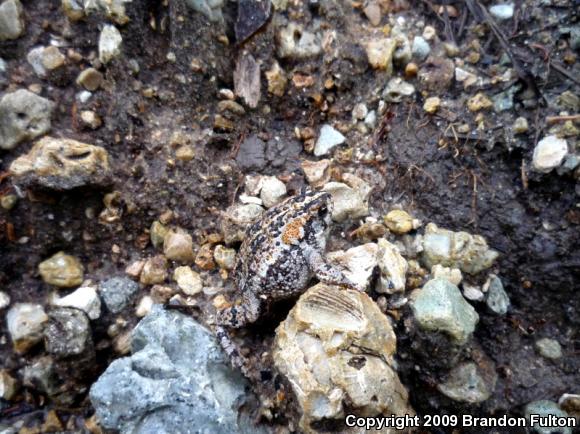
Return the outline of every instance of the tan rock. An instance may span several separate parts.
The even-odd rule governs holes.
[[[441,101],[439,97],[430,97],[426,99],[424,103],[423,108],[427,113],[432,114],[436,113],[441,105]]]
[[[402,256],[396,246],[385,239],[381,237],[378,241],[379,250],[377,255],[379,268],[381,272],[377,292],[392,294],[396,292],[404,292],[406,283],[406,275],[408,268],[407,262]]]
[[[212,244],[207,243],[200,247],[195,259],[195,264],[199,267],[204,270],[211,270],[215,269],[216,265],[214,261],[212,249]]]
[[[365,46],[369,64],[375,69],[384,70],[389,74],[391,74],[393,69],[392,60],[397,44],[393,39],[387,38],[382,38],[378,39],[373,39],[367,42]]]
[[[103,77],[102,73],[95,69],[91,67],[84,70],[78,75],[76,82],[79,85],[92,92],[96,91],[101,85],[103,81]]]
[[[193,295],[197,294],[201,291],[203,286],[201,278],[199,274],[187,266],[182,266],[176,268],[173,275],[174,280],[176,281],[179,288],[187,295]]]
[[[396,234],[404,234],[409,232],[414,229],[413,224],[413,220],[411,216],[405,211],[401,210],[392,210],[384,217],[384,221],[386,225],[390,231]]]
[[[38,304],[24,303],[17,303],[8,310],[6,317],[6,322],[8,330],[10,334],[15,351],[23,354],[43,339],[43,330],[48,318],[42,306]]]
[[[493,103],[483,92],[479,92],[468,100],[467,103],[468,109],[473,112],[477,112],[481,110],[489,109],[489,108],[493,107]]]
[[[231,270],[234,268],[236,256],[236,252],[234,249],[228,248],[222,245],[217,245],[214,250],[214,259],[217,264],[222,268],[227,270]]]
[[[145,285],[150,285],[163,283],[167,277],[167,262],[166,258],[162,255],[158,255],[153,257],[146,260],[140,275],[140,282]]]
[[[330,160],[325,159],[318,161],[314,161],[304,160],[301,165],[307,181],[312,187],[316,188],[322,186],[330,180]]]
[[[67,288],[79,286],[83,281],[84,268],[78,259],[61,251],[39,264],[38,269],[44,282],[48,284],[60,287]]]
[[[164,238],[163,249],[165,255],[168,259],[185,263],[194,261],[193,246],[192,236],[182,230],[169,230]]]
[[[286,74],[277,61],[274,62],[270,70],[266,71],[265,75],[268,82],[268,92],[276,96],[280,97],[284,95],[288,79],[287,78]]]
[[[6,369],[2,369],[0,372],[0,398],[4,400],[9,401],[15,396],[18,389],[18,384],[16,380],[12,377]]]

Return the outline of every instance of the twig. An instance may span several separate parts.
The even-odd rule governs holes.
[[[546,117],[546,121],[548,124],[552,124],[560,122],[571,121],[579,121],[580,119],[580,114],[575,114],[573,115],[552,116],[550,116]]]

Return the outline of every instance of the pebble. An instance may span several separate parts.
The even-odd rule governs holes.
[[[44,338],[46,351],[58,357],[65,357],[78,356],[92,349],[92,345],[91,330],[88,318],[82,310],[59,307],[50,311],[48,315],[49,319],[44,329]]]
[[[440,107],[441,103],[441,101],[439,97],[430,97],[426,99],[424,103],[423,108],[427,113],[432,114],[436,113]]]
[[[247,106],[251,108],[257,108],[261,95],[261,80],[260,67],[256,60],[250,53],[244,51],[237,58],[236,64],[233,76],[234,80],[235,94],[242,99]]]
[[[104,148],[68,139],[45,136],[36,142],[30,151],[12,162],[10,166],[10,171],[15,177],[16,183],[23,186],[43,187],[59,191],[69,190],[84,186],[105,186],[110,184],[111,178],[111,172],[108,153]]]
[[[33,139],[49,131],[51,127],[51,118],[55,105],[52,101],[37,95],[25,89],[21,89],[14,92],[4,94],[0,102],[0,149],[12,149],[17,145],[23,141]]]
[[[44,78],[52,71],[64,65],[66,58],[56,46],[49,46],[45,47],[41,46],[33,49],[27,54],[27,61],[33,68],[35,72],[39,77]]]
[[[474,301],[481,301],[483,300],[485,296],[484,294],[478,286],[472,285],[467,283],[463,283],[462,288],[463,286],[463,294],[466,299]]]
[[[214,250],[213,255],[214,253],[214,259],[220,268],[228,270],[232,270],[235,266],[236,252],[234,249],[228,248],[222,245],[217,245]]]
[[[85,17],[85,11],[84,7],[83,2],[76,0],[62,0],[61,4],[64,12],[68,19],[74,22],[81,20]]]
[[[333,203],[332,219],[337,222],[342,222],[348,219],[355,219],[366,216],[369,212],[367,198],[360,192],[346,184],[338,182],[330,182],[324,185],[323,190],[328,192],[331,194]]]
[[[191,296],[195,295],[202,291],[203,286],[201,278],[199,274],[191,269],[191,267],[187,266],[179,266],[174,271],[173,278],[177,283],[178,287],[182,290],[184,294]]]
[[[86,90],[93,92],[97,90],[102,84],[104,79],[103,74],[94,68],[90,67],[91,68],[87,68],[80,72],[76,80],[76,82],[79,86],[83,86]]]
[[[559,398],[558,403],[561,409],[565,411],[571,416],[578,418],[580,418],[580,394],[565,393]]]
[[[15,351],[19,353],[25,353],[37,343],[41,341],[43,337],[43,329],[48,318],[42,306],[38,304],[24,303],[16,303],[10,308],[6,314],[6,320],[8,331],[10,334]]]
[[[514,133],[518,134],[522,134],[528,131],[529,127],[527,119],[524,117],[518,117],[514,122],[513,127]]]
[[[317,188],[325,184],[330,178],[330,166],[331,162],[327,158],[322,160],[316,161],[303,160],[301,166],[307,181],[312,187]]]
[[[136,316],[140,318],[144,317],[150,313],[152,309],[152,308],[155,303],[152,297],[148,295],[144,295],[141,299],[137,305],[135,312]]]
[[[376,27],[380,24],[382,17],[381,6],[379,2],[375,0],[369,0],[366,4],[363,10],[365,15],[371,24]]]
[[[38,269],[41,276],[44,282],[50,285],[65,288],[75,287],[81,284],[83,280],[84,268],[78,259],[61,251],[49,258],[39,264]]]
[[[365,103],[359,103],[354,106],[352,113],[353,120],[364,120],[368,113],[368,109]]]
[[[432,41],[436,36],[436,31],[434,27],[430,26],[425,26],[425,27],[422,34],[423,38],[428,41]]]
[[[2,310],[9,306],[11,301],[10,297],[6,292],[0,291],[0,310]]]
[[[102,124],[102,120],[99,115],[95,112],[91,110],[84,110],[80,112],[80,118],[84,125],[88,127],[93,130],[99,128]]]
[[[77,289],[70,294],[61,298],[55,297],[51,300],[51,304],[55,306],[75,308],[84,311],[91,320],[94,320],[99,318],[101,314],[101,301],[95,288],[88,286],[84,286]]]
[[[507,3],[505,4],[492,5],[489,9],[490,14],[495,18],[499,20],[507,20],[512,18],[514,14],[514,3]]]
[[[368,243],[355,247],[351,248],[346,251],[343,250],[330,252],[327,254],[327,258],[331,263],[336,265],[343,270],[343,274],[352,282],[356,284],[361,288],[367,288],[370,282],[374,269],[378,264],[377,260],[378,246],[374,243]]]
[[[428,42],[424,38],[420,36],[416,36],[413,40],[412,47],[412,54],[416,59],[421,60],[425,59],[429,55],[431,50]]]
[[[398,248],[384,238],[379,238],[378,243],[379,250],[377,255],[380,272],[379,284],[376,289],[377,292],[391,294],[398,292],[404,292],[406,283],[406,275],[408,268],[408,263],[402,256]]]
[[[414,229],[413,219],[406,211],[402,210],[392,210],[384,216],[383,220],[385,224],[391,232],[400,235],[405,234],[409,232]]]
[[[320,156],[327,155],[330,151],[332,149],[338,145],[344,143],[346,139],[345,136],[331,126],[325,123],[322,127],[314,148],[314,155],[318,157]]]
[[[288,80],[287,76],[284,70],[282,69],[277,61],[274,61],[270,70],[266,71],[265,74],[268,84],[268,92],[276,96],[280,97],[284,95],[286,88]]]
[[[224,0],[186,0],[185,4],[186,3],[189,7],[205,16],[210,22],[215,23],[222,23],[224,20],[222,12],[222,8],[225,2]]]
[[[435,264],[431,269],[431,275],[433,279],[440,279],[438,278],[444,279],[457,286],[461,283],[463,277],[461,271],[456,268],[445,267],[439,264]]]
[[[121,54],[122,37],[118,29],[112,25],[104,25],[99,37],[98,49],[99,53],[99,59],[104,65],[110,62]]]
[[[315,56],[321,53],[322,49],[319,38],[316,34],[306,30],[301,25],[291,22],[287,26],[280,29],[278,33],[278,54],[280,58],[300,59],[304,59]]]
[[[415,87],[411,84],[405,81],[399,77],[397,77],[390,80],[382,94],[386,101],[391,102],[397,103],[402,101],[404,97],[409,97],[415,93]]]
[[[454,77],[455,67],[454,63],[451,59],[447,59],[442,57],[435,57],[431,55],[423,63],[417,75],[420,84],[423,89],[431,92],[440,93],[446,90],[450,87]]]
[[[140,282],[144,285],[151,285],[156,284],[163,283],[167,277],[167,266],[168,266],[166,258],[162,255],[158,255],[151,258],[148,258],[145,262],[142,270],[140,274]]]
[[[450,336],[454,342],[460,345],[465,344],[475,329],[479,316],[475,310],[463,297],[457,286],[444,279],[434,279],[427,282],[423,287],[412,294],[413,299],[411,305],[415,319],[421,329],[434,332],[444,332]]]
[[[116,314],[120,312],[128,305],[139,290],[139,285],[131,279],[124,277],[113,277],[101,282],[99,286],[99,291],[104,302],[108,310],[113,313]]]
[[[553,169],[561,165],[568,152],[568,145],[566,140],[553,135],[549,135],[540,140],[536,146],[533,153],[533,160],[532,162],[534,169],[540,172],[547,173]]]
[[[264,212],[264,208],[256,204],[250,203],[251,204],[241,205],[237,204],[227,208],[221,223],[221,229],[224,236],[224,240],[226,244],[242,241],[245,236],[245,230],[247,226],[255,221]]]
[[[9,373],[5,368],[0,371],[0,398],[4,400],[9,401],[13,399],[16,394],[18,390],[18,383]]]
[[[392,74],[393,68],[392,62],[396,47],[396,40],[389,38],[380,38],[378,39],[372,39],[365,44],[365,48],[369,64],[370,64],[372,68],[386,71],[387,74]]]
[[[370,128],[375,128],[376,124],[377,117],[375,109],[368,112],[368,113],[364,119],[364,124]]]
[[[492,378],[489,385],[479,371],[477,365],[472,362],[467,362],[454,367],[450,372],[445,382],[438,385],[437,389],[446,396],[456,401],[472,404],[478,404],[489,399],[493,392],[497,379],[496,375]]]
[[[276,177],[272,176],[263,177],[261,190],[260,197],[265,207],[269,208],[277,204],[283,200],[286,196],[287,192],[286,185]]]
[[[499,315],[505,315],[510,305],[509,297],[505,290],[500,278],[492,274],[484,286],[482,291],[486,292],[486,304],[491,311]]]
[[[212,270],[216,268],[216,264],[214,261],[213,249],[212,244],[206,243],[200,247],[195,258],[195,264],[203,270]]]
[[[467,105],[468,109],[472,112],[477,112],[483,110],[489,109],[489,108],[493,107],[493,103],[484,93],[480,92],[473,96],[467,101]]]
[[[179,230],[172,230],[168,231],[164,238],[163,249],[165,255],[168,259],[184,263],[191,263],[194,259],[192,236],[183,230],[177,229]]]
[[[560,344],[557,340],[549,338],[542,338],[535,341],[535,346],[539,353],[544,357],[550,359],[558,359],[562,357],[562,349]]]
[[[527,404],[524,409],[525,416],[530,420],[531,415],[537,415],[546,419],[550,416],[563,417],[568,417],[567,413],[560,409],[557,403],[547,400],[539,400]],[[555,433],[562,434],[572,434],[572,430],[570,427],[548,426],[540,426],[537,422],[536,425],[530,425],[531,429],[538,434],[551,434]]]
[[[169,231],[167,227],[157,220],[151,224],[150,231],[150,238],[152,245],[156,248],[161,248],[163,245],[166,236]]]
[[[0,41],[12,40],[20,37],[25,29],[25,23],[23,15],[23,8],[21,2],[18,0],[5,0],[0,6]]]

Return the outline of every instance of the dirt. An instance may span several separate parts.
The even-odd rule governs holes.
[[[37,273],[38,262],[61,250],[78,257],[86,268],[85,277],[97,281],[123,273],[134,260],[154,254],[154,247],[142,243],[153,220],[171,208],[175,224],[187,229],[199,246],[208,234],[218,232],[221,213],[235,201],[246,173],[278,175],[295,191],[306,184],[299,165],[302,158],[314,159],[295,136],[294,127],[318,127],[329,119],[350,123],[351,108],[360,101],[375,108],[388,77],[371,69],[357,40],[360,27],[368,25],[362,12],[345,3],[311,2],[294,15],[303,24],[321,16],[336,30],[336,52],[323,54],[321,59],[279,60],[281,67],[314,77],[314,86],[300,90],[289,82],[284,97],[269,95],[263,73],[260,106],[233,117],[233,131],[213,130],[219,88],[232,89],[236,58],[244,50],[251,52],[266,71],[276,56],[274,18],[242,45],[235,44],[234,25],[237,4],[228,2],[224,9],[229,44],[218,40],[219,30],[181,2],[136,1],[126,5],[131,22],[122,27],[124,56],[105,68],[105,85],[86,104],[76,101],[78,65],[68,60],[67,71],[52,82],[37,78],[26,61],[26,53],[35,45],[48,45],[52,34],[64,36],[64,51],[72,49],[83,55],[82,66],[96,49],[99,30],[106,19],[99,13],[77,23],[69,24],[56,1],[24,1],[27,33],[16,41],[0,43],[0,56],[9,64],[5,81],[0,83],[2,91],[41,83],[43,95],[58,103],[50,134],[104,146],[111,156],[115,177],[111,190],[121,192],[122,218],[110,225],[98,222],[106,191],[85,189],[68,193],[28,192],[11,211],[0,210],[0,287],[14,302],[44,301],[50,290]],[[381,156],[381,160],[349,162],[345,145],[335,153],[336,168],[352,170],[374,186],[370,204],[379,216],[398,204],[415,216],[446,228],[480,234],[501,254],[495,266],[513,303],[507,316],[492,315],[482,303],[476,306],[481,319],[474,335],[484,353],[493,361],[500,376],[492,398],[481,406],[466,407],[437,397],[433,375],[415,375],[412,345],[402,322],[397,325],[401,378],[409,390],[413,407],[421,414],[468,411],[476,415],[521,414],[523,405],[535,399],[557,400],[564,393],[580,392],[580,277],[578,179],[571,173],[541,175],[530,170],[531,150],[548,129],[544,118],[559,113],[552,103],[565,89],[579,94],[578,82],[557,71],[543,56],[548,49],[550,61],[564,66],[571,76],[579,77],[579,62],[563,65],[566,49],[558,49],[557,41],[566,41],[552,21],[564,28],[578,22],[578,10],[571,1],[542,6],[539,1],[521,2],[515,19],[501,24],[527,76],[504,85],[520,84],[513,110],[487,115],[487,127],[474,137],[466,138],[454,130],[462,123],[477,124],[464,104],[451,105],[450,112],[432,116],[423,112],[420,92],[398,104],[391,104],[368,135],[351,130],[348,143]],[[473,39],[474,18],[463,3],[454,4],[461,14],[446,31],[445,18],[434,13],[426,2],[410,2],[404,15],[435,26],[441,40],[453,35],[460,45]],[[0,402],[0,418],[33,420],[53,405],[33,388],[27,388],[17,403]],[[114,317],[106,313],[93,328],[98,362],[79,383],[89,386],[117,355],[113,350],[105,328]],[[20,356],[13,352],[4,322],[0,322],[0,366],[16,373],[42,351]],[[250,328],[245,335],[248,348],[267,349],[275,327],[291,306],[282,305],[264,329]],[[488,76],[504,50],[489,30],[480,38],[482,58],[476,69]],[[548,336],[561,342],[565,356],[553,362],[542,357],[534,349],[535,339]],[[196,152],[193,161],[177,161],[171,137],[176,130],[188,134]],[[74,406],[58,409],[63,418],[91,415],[93,411],[84,391],[79,391]],[[77,113],[88,108],[100,114],[105,124],[95,132],[81,127]],[[296,417],[292,400],[279,408],[271,424],[279,427]],[[256,391],[271,394],[280,387],[281,378],[265,371],[263,384],[255,384]],[[473,94],[456,85],[437,94],[444,100],[464,101]],[[0,155],[2,174],[16,157],[29,150],[31,141]],[[518,115],[530,121],[530,132],[515,139],[510,128]],[[124,314],[128,331],[137,321],[130,306]],[[1,183],[1,195],[15,192],[9,176]],[[351,232],[357,226],[352,223],[335,228],[335,234]],[[338,73],[332,90],[324,89],[325,78]],[[137,59],[141,72],[132,75],[128,60]],[[331,110],[321,111],[320,95],[330,102]],[[484,90],[493,95],[503,89],[491,84]],[[154,98],[143,97],[143,89],[154,88]],[[175,63],[167,60],[168,52],[175,53]],[[197,315],[203,320],[209,303]],[[202,67],[192,71],[192,59]],[[211,279],[221,280],[215,271]]]

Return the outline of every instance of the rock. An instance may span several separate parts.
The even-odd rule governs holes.
[[[557,340],[548,338],[542,338],[535,341],[535,346],[539,353],[544,357],[550,359],[558,359],[562,357],[562,350],[561,346]]]
[[[17,303],[10,308],[6,314],[7,329],[10,334],[15,351],[19,353],[25,353],[37,343],[41,341],[43,336],[43,329],[48,318],[42,306],[38,304],[24,303]]]
[[[475,329],[479,316],[472,306],[466,302],[458,288],[447,280],[441,279],[434,279],[429,281],[412,295],[413,299],[411,305],[415,319],[421,329],[431,332],[443,332],[449,335],[455,343],[461,345],[465,344]]]
[[[559,407],[555,402],[547,400],[539,400],[527,404],[524,409],[524,413],[526,417],[530,422],[531,432],[534,432],[538,434],[552,434],[557,432],[559,434],[572,434],[572,429],[569,427],[560,427],[556,425],[553,425],[548,422],[550,416],[561,417],[568,417],[568,414],[559,408]],[[546,421],[548,426],[541,426],[536,420],[536,424],[532,424],[531,418],[532,414],[546,419],[541,419]]]
[[[375,110],[370,110],[364,120],[365,125],[370,128],[375,128],[376,126],[376,121],[377,119]]]
[[[152,224],[150,228],[150,239],[152,244],[155,248],[159,248],[163,247],[165,236],[168,234],[169,230],[165,225],[156,220]]]
[[[216,268],[216,265],[214,261],[213,246],[211,243],[206,243],[200,247],[195,258],[195,264],[203,270],[212,270]]]
[[[411,216],[405,211],[401,210],[392,210],[383,219],[386,225],[389,229],[393,233],[401,235],[409,232],[414,229],[413,220]]]
[[[274,61],[270,70],[266,71],[265,75],[268,82],[268,92],[276,96],[280,97],[284,95],[288,79],[286,74],[277,61]]]
[[[224,0],[186,0],[186,4],[191,8],[196,11],[204,15],[210,22],[215,23],[223,23],[224,20],[222,12],[222,8],[224,4]]]
[[[463,286],[463,294],[466,299],[474,301],[481,301],[483,300],[485,296],[484,294],[479,287],[474,285],[468,284],[464,282],[462,286]]]
[[[356,219],[368,215],[369,211],[366,199],[361,193],[361,192],[343,183],[337,182],[330,182],[323,186],[323,190],[331,194],[333,204],[332,217],[333,221],[342,222],[348,219]]]
[[[99,38],[98,48],[99,54],[99,59],[104,65],[110,62],[121,54],[122,37],[118,29],[112,25],[105,25],[102,29]]]
[[[165,255],[168,259],[184,263],[190,263],[194,260],[193,245],[193,241],[191,236],[183,230],[180,229],[176,230],[172,230],[168,231],[164,238],[163,249]]]
[[[475,112],[493,107],[493,103],[483,92],[479,92],[467,101],[467,106],[470,111]]]
[[[352,282],[356,284],[361,288],[367,288],[370,282],[374,269],[377,265],[377,258],[378,246],[374,243],[368,243],[343,251],[335,251],[327,253],[327,258],[331,263],[336,265],[343,270],[343,274]]]
[[[461,283],[462,279],[462,274],[460,270],[456,268],[443,267],[442,265],[436,263],[431,269],[431,275],[434,280],[439,278],[447,280],[453,284],[457,286]]]
[[[50,303],[55,306],[73,308],[81,310],[86,313],[90,320],[94,320],[99,318],[101,314],[101,302],[96,290],[92,287],[88,286],[82,286],[67,296],[60,298],[54,296]]]
[[[440,57],[429,56],[422,65],[418,75],[418,80],[423,90],[439,93],[447,90],[450,86],[454,76],[455,68],[454,61]]]
[[[368,416],[415,414],[407,401],[408,395],[392,365],[396,342],[396,338],[389,320],[365,293],[318,284],[302,295],[283,323],[277,328],[273,354],[275,366],[288,380],[294,391],[301,412],[300,429],[308,433],[315,432],[313,424],[318,421],[338,419],[344,421],[345,412]]]
[[[32,49],[27,55],[27,61],[33,68],[35,72],[39,77],[44,78],[52,71],[59,68],[65,64],[66,57],[62,54],[58,48],[54,46],[42,46]]]
[[[219,267],[227,270],[231,270],[234,268],[236,256],[236,251],[233,249],[225,247],[221,245],[217,245],[215,248],[213,253],[215,262],[217,263]]]
[[[436,30],[433,26],[427,25],[429,26],[425,26],[422,35],[425,40],[430,41],[434,40],[437,34]]]
[[[331,149],[338,145],[344,143],[346,139],[342,134],[331,126],[325,123],[322,127],[314,148],[314,155],[318,157],[320,156],[327,155]]]
[[[393,67],[392,63],[396,47],[396,41],[390,38],[380,38],[376,39],[372,39],[365,44],[365,48],[369,64],[370,64],[372,68],[386,71],[387,75],[391,75],[393,71]]]
[[[367,2],[366,1],[366,5],[363,10],[365,15],[368,19],[371,24],[376,27],[380,24],[382,17],[381,7],[379,2],[375,0],[371,0]]]
[[[10,296],[6,293],[2,291],[0,291],[0,310],[2,310],[9,306],[11,301]]]
[[[527,119],[524,117],[519,117],[514,121],[513,128],[512,126],[514,133],[518,134],[522,134],[528,131],[529,127]]]
[[[496,383],[497,377],[494,377],[487,381],[480,373],[476,364],[472,362],[468,362],[459,365],[452,369],[445,382],[438,385],[437,389],[446,396],[456,401],[472,404],[477,404],[485,401],[490,398]]]
[[[365,103],[359,103],[354,106],[354,107],[352,111],[352,116],[354,121],[366,119],[365,118],[368,113],[368,109]]]
[[[22,370],[23,384],[46,394],[51,397],[55,397],[59,392],[59,380],[55,370],[55,364],[52,356],[43,356],[27,364]]]
[[[499,20],[507,20],[512,18],[514,14],[514,3],[506,3],[504,4],[493,5],[489,7],[489,11],[491,15],[495,18]]]
[[[155,302],[151,296],[145,295],[147,296],[142,297],[140,301],[139,301],[135,310],[135,315],[140,318],[144,317],[150,313]]]
[[[23,9],[19,0],[5,0],[0,6],[0,41],[12,40],[20,37],[24,31],[25,27],[25,24],[23,16]]]
[[[33,139],[49,131],[51,126],[51,118],[53,110],[55,106],[53,102],[45,98],[39,96],[27,90],[21,89],[14,92],[6,93],[0,101],[0,149],[12,149],[22,141]]]
[[[187,266],[176,267],[172,278],[176,281],[178,286],[185,294],[190,296],[198,294],[202,289],[202,281],[200,275]]]
[[[576,394],[565,393],[559,398],[558,403],[561,409],[571,416],[576,418],[576,419],[580,418],[580,395]]]
[[[491,274],[483,289],[487,294],[486,299],[486,304],[490,310],[499,315],[505,315],[510,305],[510,300],[503,286],[501,279],[495,275]]]
[[[402,101],[404,97],[409,97],[415,93],[415,87],[411,84],[403,80],[399,77],[395,77],[389,81],[383,93],[383,97],[389,102],[397,103]]]
[[[245,236],[245,228],[258,219],[265,209],[260,206],[255,204],[248,204],[246,205],[234,205],[226,209],[221,222],[221,226],[225,243],[229,244],[243,240]]]
[[[49,433],[60,432],[64,431],[64,427],[57,414],[55,410],[50,410],[47,414],[44,422],[41,427],[42,433]]]
[[[83,87],[87,90],[93,92],[97,90],[101,85],[104,79],[102,73],[91,67],[81,71],[76,80],[77,84]]]
[[[278,48],[278,54],[280,58],[301,59],[306,59],[320,54],[322,50],[319,38],[316,34],[306,31],[301,25],[291,22],[287,26],[280,29],[277,36]]]
[[[277,204],[282,201],[285,197],[287,193],[286,185],[281,181],[277,178],[273,176],[263,177],[262,186],[260,196],[264,206],[267,208],[269,208]]]
[[[399,27],[395,26],[391,31],[391,35],[394,39],[396,43],[396,49],[393,55],[393,59],[396,64],[404,66],[409,63],[412,59],[412,53],[411,44],[407,36]]]
[[[378,239],[378,265],[381,272],[379,282],[376,291],[380,293],[385,293],[392,294],[398,292],[404,292],[406,283],[406,275],[408,268],[407,262],[401,255],[398,248],[384,238]]]
[[[12,377],[6,369],[2,369],[0,372],[0,399],[8,401],[12,400],[18,390],[18,384],[16,380]]]
[[[330,178],[330,160],[326,159],[315,161],[303,160],[301,166],[307,181],[312,187],[317,188],[325,184]]]
[[[553,169],[561,165],[568,152],[568,145],[566,140],[553,135],[549,135],[540,140],[536,146],[533,153],[533,160],[532,162],[534,169],[540,172],[548,173]]]
[[[99,128],[102,124],[102,120],[99,115],[95,112],[91,110],[84,110],[80,112],[80,119],[84,125],[89,128],[94,130]]]
[[[61,251],[39,264],[38,269],[44,282],[50,285],[65,288],[75,287],[81,284],[83,280],[84,268],[78,259]]]
[[[64,12],[68,19],[74,22],[81,20],[85,17],[85,11],[83,2],[76,0],[62,0],[61,2],[62,8]]]
[[[112,362],[104,373],[92,386],[89,395],[101,425],[108,430],[118,430],[123,434],[175,433],[190,434],[203,432],[221,434],[231,433],[260,434],[264,432],[253,424],[246,413],[239,414],[239,410],[249,398],[246,381],[238,373],[233,372],[212,333],[190,317],[174,311],[165,311],[159,306],[154,306],[151,313],[142,320],[134,330],[131,343],[132,355]]]
[[[420,36],[416,36],[413,40],[412,47],[412,54],[416,59],[421,60],[425,59],[430,53],[431,49],[429,44],[424,38]]]
[[[426,99],[424,103],[423,108],[427,113],[432,114],[436,113],[441,105],[441,101],[439,97],[430,97]]]
[[[440,264],[449,267],[458,268],[462,271],[471,274],[476,274],[485,269],[491,267],[498,255],[496,251],[488,247],[484,238],[478,235],[472,235],[465,232],[454,232],[443,229],[439,229],[434,223],[429,223],[426,227],[423,239],[423,247],[422,260],[429,269],[436,264]]]
[[[103,300],[109,311],[115,314],[119,313],[128,305],[139,290],[139,285],[130,279],[125,277],[113,277],[101,282],[99,286],[99,291]]]
[[[260,99],[261,91],[260,67],[252,55],[244,51],[238,58],[234,72],[234,78],[235,94],[243,100],[248,107],[252,108],[256,108]]]
[[[86,314],[82,310],[61,307],[51,310],[48,315],[49,319],[44,329],[44,335],[45,345],[47,352],[58,357],[65,357],[78,356],[88,351],[92,350],[91,328]]]
[[[10,170],[15,177],[18,184],[25,186],[43,187],[60,191],[87,186],[105,186],[111,183],[111,173],[108,154],[104,148],[68,139],[60,139],[49,137],[44,137],[35,143],[29,153],[20,157],[11,163]]]

